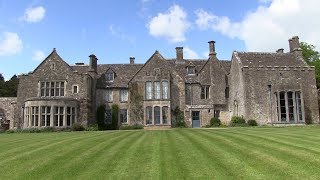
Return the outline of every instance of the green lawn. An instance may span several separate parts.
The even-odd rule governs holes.
[[[287,128],[240,128],[218,129],[177,129],[157,131],[148,131],[144,130],[134,131],[77,132],[43,133],[0,134],[0,179],[104,179],[108,178],[145,179],[186,179],[190,178],[225,179],[320,179],[320,127],[289,127]]]

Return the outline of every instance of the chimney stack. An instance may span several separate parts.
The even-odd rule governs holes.
[[[211,41],[207,42],[209,43],[209,57],[216,56],[215,47],[215,41]]]
[[[176,47],[176,62],[181,63],[183,63],[183,47]]]
[[[90,60],[90,65],[89,63],[90,71],[98,72],[97,71],[97,60],[98,60],[94,54],[92,54],[89,56]]]
[[[133,65],[135,62],[135,57],[130,57],[130,65]]]
[[[298,36],[294,36],[290,39],[289,40],[289,44],[290,52],[297,51],[295,50],[300,50],[299,37]]]
[[[275,52],[280,53],[284,53],[284,49],[282,48],[279,49]]]

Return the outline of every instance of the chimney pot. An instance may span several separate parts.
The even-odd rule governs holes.
[[[89,63],[90,71],[98,72],[97,71],[97,60],[98,60],[94,54],[92,54],[89,56],[90,60],[90,65]]]
[[[130,63],[132,66],[135,62],[135,57],[130,57]]]
[[[176,62],[181,63],[183,62],[183,47],[176,47]]]
[[[289,40],[289,44],[290,52],[297,51],[295,50],[300,50],[299,36],[298,38],[298,36],[294,36],[290,39]]]
[[[210,41],[208,42],[209,44],[209,54],[210,58],[211,56],[215,56],[216,55],[215,48],[215,41]]]

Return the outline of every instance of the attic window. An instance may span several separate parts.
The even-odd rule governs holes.
[[[108,82],[112,82],[114,79],[114,73],[106,73],[105,76],[106,81]]]
[[[188,66],[187,69],[187,74],[190,75],[195,75],[195,67],[193,66]]]

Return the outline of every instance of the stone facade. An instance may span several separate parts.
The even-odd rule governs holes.
[[[6,98],[8,97],[2,97],[4,98],[0,98],[0,130],[3,129],[8,129],[8,128],[13,126],[13,124],[11,124],[15,121],[13,121],[15,118],[15,110],[17,99],[16,97],[12,97]]]
[[[233,52],[231,61],[217,60],[214,41],[209,41],[209,59],[184,59],[182,47],[176,47],[176,58],[166,59],[157,51],[143,64],[136,64],[134,57],[130,57],[130,62],[126,64],[98,64],[98,60],[95,55],[89,55],[89,66],[82,63],[71,65],[67,64],[57,53],[55,49],[32,73],[19,76],[18,96],[15,103],[11,103],[11,107],[15,104],[15,113],[9,117],[11,128],[23,128],[53,126],[66,127],[78,122],[86,126],[95,123],[96,108],[103,104],[106,108],[106,123],[111,120],[111,106],[116,103],[119,107],[119,124],[132,124],[139,123],[149,128],[160,127],[170,127],[174,121],[173,110],[177,107],[183,112],[186,124],[191,127],[202,127],[209,124],[211,117],[219,117],[223,123],[228,124],[232,116],[242,116],[246,119],[254,119],[260,124],[301,124],[311,121],[315,123],[319,123],[319,117],[314,67],[308,66],[303,60],[298,37],[294,37],[289,40],[290,52],[285,53],[281,49],[274,53],[242,52]],[[14,111],[5,109],[5,113]],[[0,105],[5,103],[1,100]]]

